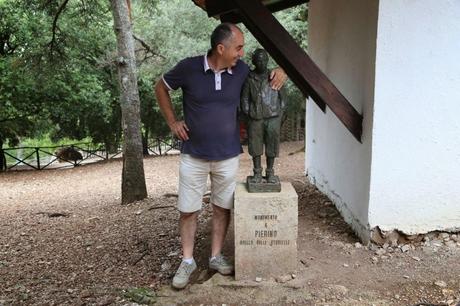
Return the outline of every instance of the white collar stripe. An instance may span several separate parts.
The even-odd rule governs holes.
[[[211,70],[214,72],[209,65],[207,58],[207,54],[205,54],[204,57],[203,64],[204,72],[208,72],[206,71]],[[222,72],[226,70],[229,74],[233,74],[232,68],[230,66],[229,68],[223,69],[220,71],[218,72]]]
[[[213,71],[215,77],[215,89],[216,91],[220,91],[222,88],[222,77],[221,79],[222,72],[226,71],[230,74],[234,74],[233,73],[231,68],[223,69],[218,72],[216,72],[211,69],[208,62],[207,57],[207,56],[205,53],[203,64],[204,72],[206,72],[209,70]]]

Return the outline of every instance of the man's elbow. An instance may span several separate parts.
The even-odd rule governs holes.
[[[158,97],[159,95],[163,95],[168,92],[166,87],[162,79],[161,78],[156,82],[155,87],[155,93],[157,96]]]
[[[161,87],[162,83],[163,83],[161,78],[159,79],[158,79],[154,86],[155,91],[157,94],[160,89],[161,91]]]

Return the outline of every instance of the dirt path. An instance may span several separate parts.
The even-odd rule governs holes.
[[[206,263],[209,252],[209,227],[210,209],[207,204],[201,215],[196,250],[196,256],[200,269],[194,276],[193,284],[181,291],[172,290],[168,284],[179,262],[180,247],[177,226],[178,213],[175,209],[177,186],[178,156],[147,158],[145,164],[149,199],[126,206],[119,205],[121,162],[116,161],[64,170],[34,171],[0,174],[0,305],[134,305],[123,293],[130,288],[149,288],[157,293],[157,305],[185,304],[246,305],[262,304],[339,305],[414,305],[421,302],[443,305],[453,305],[460,300],[460,248],[427,242],[404,248],[405,252],[399,247],[378,248],[361,246],[328,199],[307,183],[304,173],[304,153],[288,154],[301,148],[302,143],[284,143],[277,167],[281,180],[292,182],[299,195],[299,263],[295,278],[280,284],[273,279],[259,282],[235,282],[232,277],[222,277],[206,270]],[[250,171],[250,160],[244,154],[239,175],[241,181]],[[443,235],[440,240],[451,241],[457,237]],[[233,244],[229,238],[226,248],[231,254]]]

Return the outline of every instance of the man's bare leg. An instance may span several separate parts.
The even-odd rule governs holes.
[[[181,242],[183,250],[183,259],[180,265],[173,278],[172,285],[175,289],[181,289],[185,287],[188,283],[190,277],[197,267],[193,257],[194,242],[197,225],[197,220],[198,212],[190,213],[182,213],[181,211],[179,224],[180,228]]]
[[[181,212],[180,215],[180,231],[181,241],[183,253],[183,258],[188,259],[193,258],[194,243],[195,239],[195,235],[197,227],[197,222],[198,212],[189,213],[185,213]]]
[[[212,226],[212,236],[211,257],[216,256],[220,254],[222,250],[225,238],[230,220],[230,210],[219,207],[220,206],[213,205]]]

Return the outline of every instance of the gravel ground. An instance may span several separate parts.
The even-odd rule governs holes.
[[[298,150],[304,146],[302,142],[283,143],[276,168],[281,180],[292,182],[299,195],[299,268],[295,278],[284,283],[268,280],[255,284],[237,283],[230,277],[221,277],[206,270],[206,263],[209,252],[209,231],[210,207],[207,203],[200,216],[196,248],[196,257],[199,267],[191,285],[181,291],[170,290],[169,283],[180,260],[180,244],[177,226],[178,214],[175,208],[178,176],[178,156],[150,157],[144,160],[149,198],[129,205],[120,206],[121,160],[81,166],[73,169],[59,170],[14,172],[0,174],[0,305],[133,305],[131,301],[148,302],[148,294],[142,290],[143,300],[126,294],[130,288],[143,288],[156,292],[158,305],[183,304],[248,304],[355,305],[414,305],[421,302],[443,305],[453,305],[460,300],[460,249],[443,246],[425,247],[417,245],[403,253],[398,247],[386,249],[362,246],[327,198],[310,185],[304,175],[304,154]],[[251,171],[251,161],[245,153],[241,159],[239,179],[243,180]],[[228,253],[232,253],[232,242],[230,236],[225,247]]]

